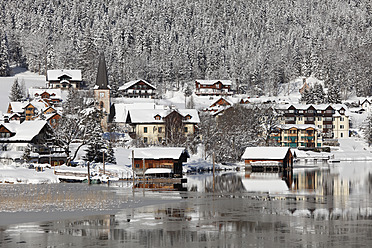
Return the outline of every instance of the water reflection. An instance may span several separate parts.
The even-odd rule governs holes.
[[[372,165],[365,163],[343,163],[336,166],[328,166],[324,168],[301,169],[285,175],[277,173],[229,173],[217,175],[214,179],[211,175],[197,175],[188,177],[188,191],[165,191],[138,185],[134,190],[122,188],[116,191],[117,196],[129,202],[144,201],[151,199],[164,199],[149,205],[123,205],[120,212],[114,214],[83,217],[76,219],[7,226],[0,231],[0,247],[25,247],[66,246],[89,247],[101,246],[112,247],[243,247],[251,246],[256,247],[313,247],[356,247],[368,245],[372,238],[372,201],[370,196],[372,184]]]

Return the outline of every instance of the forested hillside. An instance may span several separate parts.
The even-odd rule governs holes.
[[[125,81],[140,78],[146,79],[155,84],[161,89],[182,85],[197,78],[221,78],[234,80],[240,88],[254,94],[267,93],[275,96],[279,85],[301,75],[306,76],[313,75],[326,81],[327,87],[331,84],[339,84],[344,95],[355,93],[361,96],[370,95],[372,78],[372,5],[370,0],[301,0],[297,1],[289,0],[277,1],[263,0],[110,0],[23,0],[21,1],[0,1],[0,75],[5,75],[9,72],[7,65],[12,63],[25,64],[32,71],[43,73],[47,69],[65,68],[70,69],[82,69],[84,78],[90,84],[94,81],[98,58],[97,53],[104,50],[112,84],[121,84]]]

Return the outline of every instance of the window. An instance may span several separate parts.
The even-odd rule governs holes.
[[[148,128],[146,127],[144,127],[144,133],[147,133],[148,132]]]
[[[139,168],[139,164],[135,164],[135,167],[138,168]]]
[[[298,120],[301,121],[302,121],[303,118],[302,117],[298,117]]]
[[[155,120],[160,120],[161,119],[160,115],[156,115],[155,118]]]
[[[317,120],[320,121],[322,120],[322,117],[318,117]]]
[[[307,119],[305,120],[310,121],[314,121],[314,117],[307,117]]]
[[[344,125],[340,125],[340,129],[344,129]]]
[[[343,133],[340,133],[340,137],[343,138]]]
[[[299,112],[301,115],[304,111],[303,110],[299,110]]]
[[[146,137],[144,137],[143,140],[144,143],[147,143],[148,142],[148,138]]]
[[[288,110],[288,113],[294,113],[294,111],[295,110],[292,109]]]
[[[344,117],[340,117],[340,121],[344,121]]]
[[[158,132],[161,133],[162,133],[162,127],[158,127]]]
[[[317,110],[317,113],[320,114],[323,112],[321,110]]]
[[[322,126],[323,125],[318,125],[318,129],[319,127],[321,130]]]
[[[162,137],[158,137],[158,142],[161,143],[162,143]]]
[[[184,132],[187,133],[188,131],[188,127],[184,127]]]
[[[309,110],[306,112],[310,113],[314,113],[314,110]]]
[[[333,118],[331,117],[325,117],[324,120],[327,121],[333,121]]]

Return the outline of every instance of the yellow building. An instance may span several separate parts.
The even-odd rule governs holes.
[[[285,147],[318,147],[322,146],[322,142],[319,136],[319,129],[315,125],[307,124],[285,124],[276,126],[276,131],[271,134],[270,136],[274,144],[276,144]]]
[[[131,126],[130,136],[134,139],[137,139],[141,141],[145,144],[159,144],[175,142],[186,139],[194,134],[196,130],[196,126],[200,121],[197,110],[193,109],[163,110],[155,109],[137,109],[128,111],[126,122]]]

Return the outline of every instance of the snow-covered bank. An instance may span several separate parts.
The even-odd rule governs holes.
[[[38,171],[35,169],[29,169],[25,167],[21,166],[10,165],[4,166],[3,164],[0,168],[0,183],[8,183],[15,184],[19,183],[26,184],[34,184],[51,183],[55,183],[59,182],[57,177],[54,173],[54,170],[49,168],[43,168],[43,171]]]
[[[364,140],[359,138],[345,138],[343,139],[339,139],[340,146],[339,147],[335,147],[333,151],[332,152],[333,155],[335,160],[346,161],[372,161],[372,151],[371,147],[368,147],[368,146]]]

